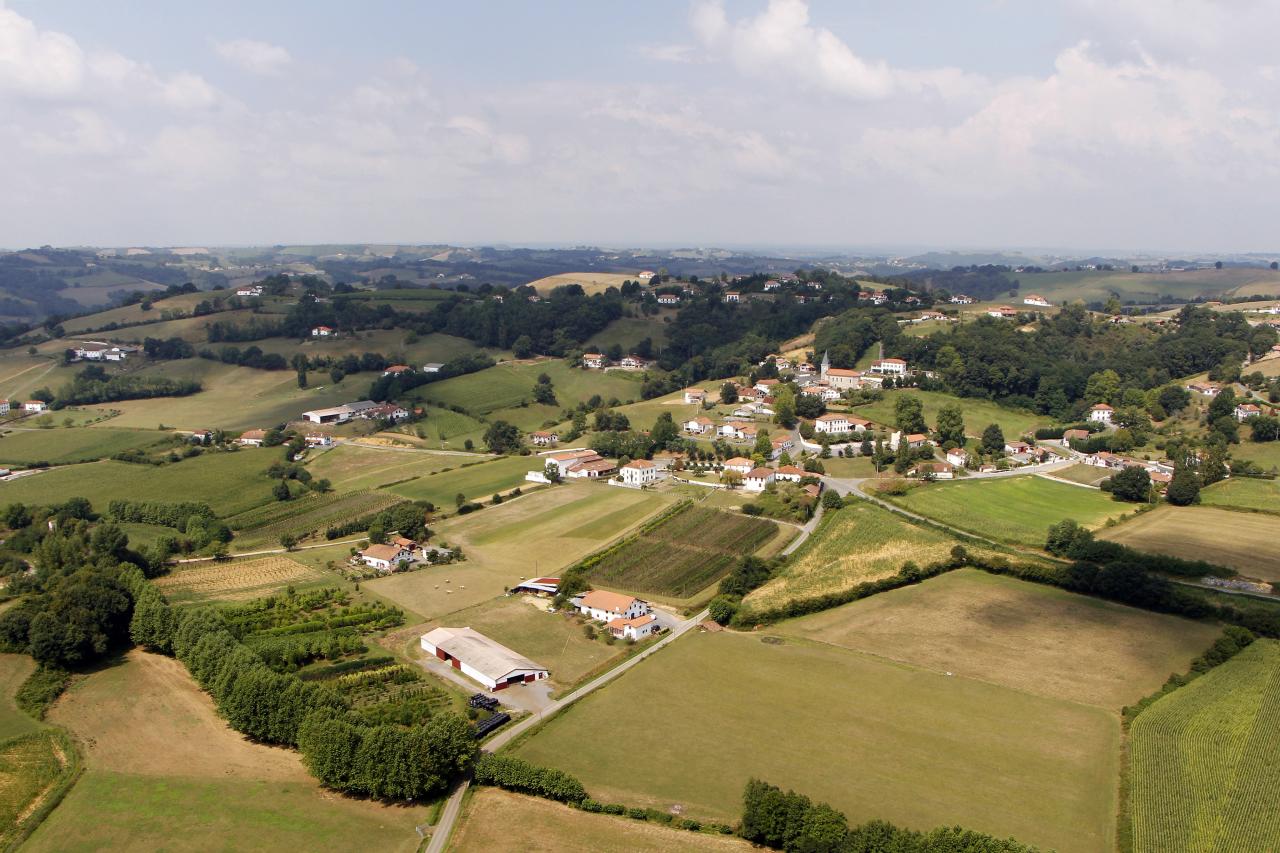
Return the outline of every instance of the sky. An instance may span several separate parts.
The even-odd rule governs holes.
[[[1017,248],[1030,246],[1095,251],[1274,252],[1280,179],[1280,3],[1268,0],[661,0],[638,3],[496,0],[472,3],[305,0],[174,3],[170,0],[0,0],[0,245],[193,246],[381,242],[521,245]]]

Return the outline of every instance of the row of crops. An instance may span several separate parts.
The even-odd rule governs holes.
[[[1280,729],[1280,643],[1260,639],[1227,662],[1160,699],[1136,717],[1130,731],[1132,837],[1134,853],[1179,850],[1216,851],[1280,850],[1280,762],[1275,757],[1275,741]]]
[[[724,576],[738,558],[752,554],[776,534],[778,528],[772,521],[723,512],[703,507],[689,507],[677,513],[668,515],[659,523],[600,556],[589,569],[589,578],[595,582],[636,592],[685,598],[695,595]]]
[[[228,518],[227,524],[243,538],[273,540],[287,534],[300,539],[323,530],[337,523],[374,514],[404,501],[401,497],[385,492],[368,490],[343,494],[309,494],[294,500],[271,503]]]
[[[303,678],[328,684],[346,698],[356,714],[372,725],[384,724],[417,725],[450,706],[452,700],[446,691],[427,682],[418,668],[394,662],[392,658],[381,657],[349,662],[306,672]]]

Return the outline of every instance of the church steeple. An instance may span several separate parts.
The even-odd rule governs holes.
[[[820,376],[825,378],[828,372],[830,365],[828,352],[824,351],[823,357],[820,366]]]

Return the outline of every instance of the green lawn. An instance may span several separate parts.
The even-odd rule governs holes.
[[[89,499],[97,511],[105,512],[109,500],[206,501],[217,513],[226,515],[241,512],[271,500],[272,480],[264,475],[268,466],[282,458],[278,449],[253,449],[234,452],[209,453],[176,463],[155,466],[106,461],[63,467],[0,484],[0,501],[42,505],[60,503],[73,496],[82,496]]]
[[[1274,759],[1275,734],[1280,728],[1280,643],[1260,639],[1238,655],[1188,685],[1167,694],[1137,716],[1131,728],[1130,760],[1132,837],[1134,853],[1155,853],[1173,850],[1263,851],[1280,849],[1280,811],[1273,806],[1280,795],[1280,765]]]
[[[480,372],[450,379],[424,386],[415,393],[425,399],[462,407],[473,414],[485,414],[515,407],[532,398],[532,389],[541,373],[545,373],[551,378],[559,405],[549,409],[554,417],[562,409],[599,394],[606,402],[613,397],[624,401],[640,399],[640,375],[616,371],[605,372],[571,368],[561,359],[549,359],[535,362],[501,364]],[[545,413],[538,421],[547,419]]]
[[[472,440],[474,449],[480,450],[484,448],[483,435],[487,427],[485,423],[470,416],[437,406],[427,407],[425,421],[410,425],[405,428],[429,442],[429,446],[445,449],[460,450],[464,449],[466,439]]]
[[[479,461],[484,458],[455,455],[441,455],[428,452],[347,444],[337,446],[316,454],[307,464],[308,469],[316,479],[329,479],[334,490],[345,491],[372,488],[414,477],[420,477],[448,468],[457,468],[465,464]]]
[[[925,671],[831,646],[791,640],[771,645],[755,634],[691,634],[554,718],[515,749],[518,756],[575,774],[595,799],[667,809],[679,802],[687,815],[733,821],[740,815],[743,785],[754,776],[833,804],[855,823],[877,818],[918,829],[955,824],[1059,851],[1110,851],[1113,847],[1120,724],[1114,714],[1066,701],[1043,698],[972,679]]]
[[[925,485],[911,490],[906,495],[887,498],[906,509],[950,525],[990,538],[1015,544],[1042,547],[1051,524],[1070,518],[1089,528],[1099,528],[1106,519],[1132,510],[1133,506],[1114,501],[1102,492],[1029,475],[1012,477]]]
[[[980,436],[985,427],[993,422],[999,424],[1007,439],[1013,439],[1040,426],[1048,426],[1049,419],[1031,412],[1004,407],[986,400],[956,397],[942,392],[922,391],[917,389],[888,390],[881,401],[855,407],[851,410],[857,416],[871,420],[892,430],[895,422],[894,407],[897,396],[904,394],[916,395],[923,404],[925,420],[931,429],[936,426],[938,411],[945,405],[955,403],[962,407],[966,435]]]
[[[1237,477],[1224,480],[1201,491],[1201,503],[1211,506],[1225,506],[1264,510],[1272,512],[1280,512],[1280,480],[1268,480]]]
[[[542,469],[538,459],[533,457],[512,456],[484,461],[436,474],[425,474],[411,481],[388,487],[388,491],[413,500],[425,500],[443,508],[452,508],[458,493],[475,500],[486,500],[497,492],[504,492],[521,485],[527,472]],[[461,462],[469,463],[474,460],[455,457]]]
[[[150,430],[131,430],[106,427],[74,427],[10,431],[0,438],[0,461],[11,463],[28,464],[42,460],[57,465],[106,458],[122,451],[154,444],[167,438],[168,434]]]
[[[35,668],[34,662],[28,655],[8,654],[0,654],[0,744],[13,738],[39,730],[41,726],[32,718],[17,708],[14,698],[18,689]]]

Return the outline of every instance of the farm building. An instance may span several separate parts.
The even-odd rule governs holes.
[[[243,446],[261,446],[266,437],[266,431],[261,429],[253,429],[243,432],[236,442]]]
[[[665,471],[653,462],[648,460],[638,459],[621,466],[620,471],[623,483],[630,486],[641,487],[656,483],[665,476]]]
[[[557,432],[541,431],[536,431],[529,434],[530,442],[536,446],[555,446],[559,440],[559,436]]]
[[[6,399],[4,400],[0,400],[0,414],[8,414],[11,409],[11,402]]]
[[[560,577],[540,577],[520,582],[509,590],[513,593],[531,593],[537,595],[555,595],[558,591]]]
[[[391,572],[400,562],[407,562],[412,560],[412,544],[406,546],[398,542],[393,544],[377,544],[371,545],[359,553],[360,560],[370,567],[382,572]]]
[[[23,410],[27,412],[38,413],[44,412],[48,406],[44,401],[36,400],[30,400],[23,403]]]
[[[455,628],[437,627],[421,637],[420,643],[423,650],[452,666],[492,691],[501,690],[515,684],[528,683],[549,678],[549,671],[525,657],[468,627]]]
[[[443,363],[433,362],[429,362],[423,365],[422,370],[425,373],[439,373],[445,365]]]
[[[1252,417],[1258,416],[1262,414],[1262,410],[1258,405],[1250,403],[1243,403],[1236,406],[1234,412],[1235,416],[1238,421],[1242,422]]]
[[[128,355],[138,351],[133,347],[123,347],[97,343],[85,343],[73,350],[75,357],[82,360],[107,361],[118,362],[126,360]]]
[[[1023,304],[1041,307],[1051,307],[1051,303],[1042,296],[1034,294],[1029,294],[1023,300]]]
[[[305,436],[305,444],[309,447],[327,447],[333,445],[332,437],[326,434],[320,433],[310,433]]]
[[[1186,388],[1194,393],[1198,393],[1203,395],[1212,397],[1217,395],[1221,389],[1218,385],[1211,383],[1189,383]]]
[[[615,619],[633,619],[649,612],[649,606],[644,602],[631,596],[602,590],[591,590],[573,602],[582,614],[593,620],[607,623]]]
[[[609,621],[605,627],[617,638],[629,640],[639,640],[656,633],[661,628],[654,613],[648,613],[641,616],[629,619],[620,618]]]
[[[590,369],[600,369],[604,367],[608,364],[608,359],[603,353],[583,353],[582,360],[583,367]]]
[[[389,365],[383,372],[382,376],[397,376],[414,372],[411,366],[402,364]]]

